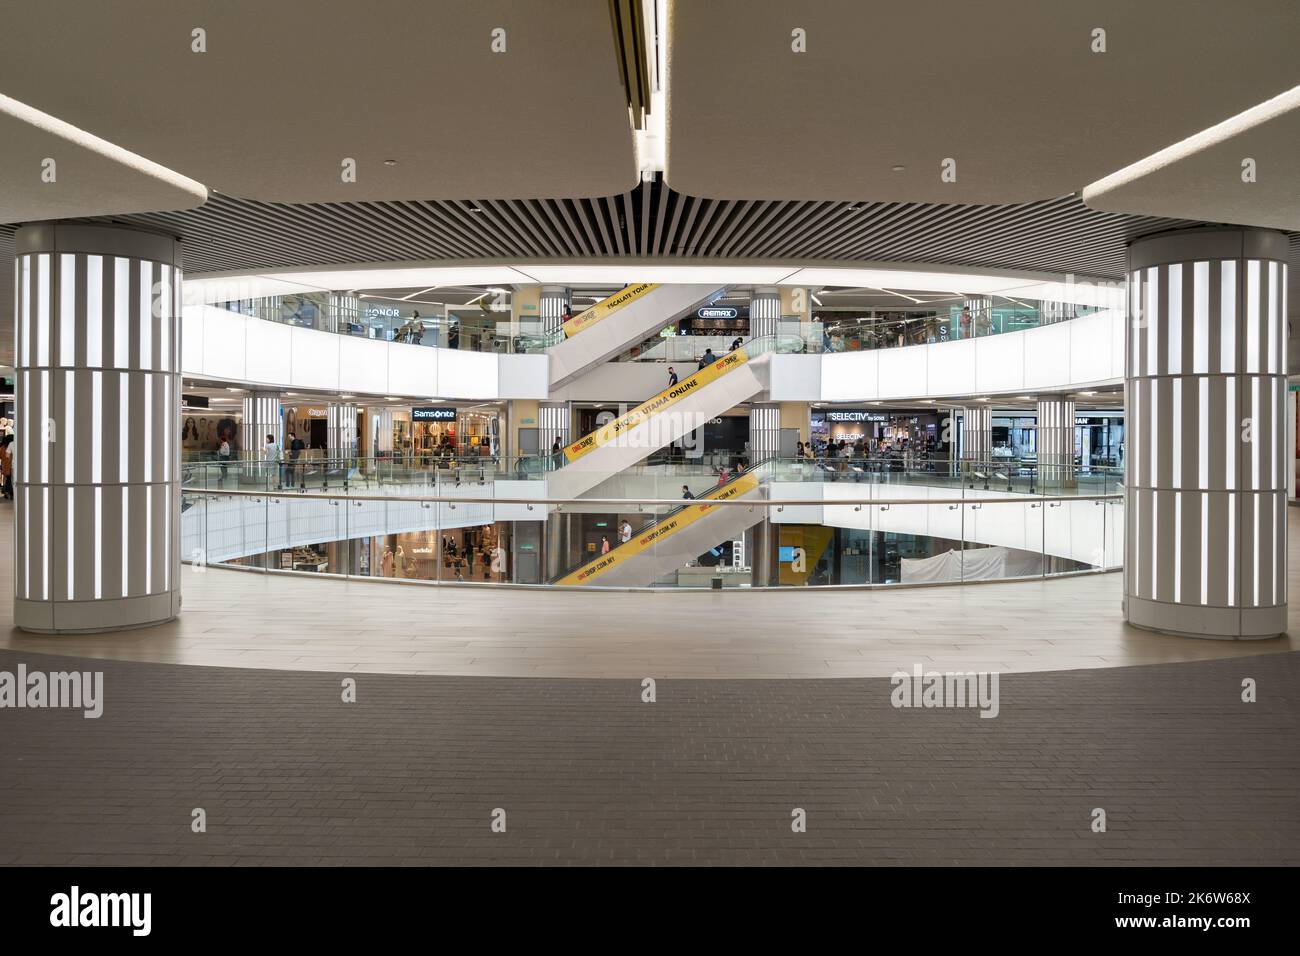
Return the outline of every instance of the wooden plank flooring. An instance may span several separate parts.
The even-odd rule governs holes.
[[[1296,637],[1246,642],[1197,640],[1151,634],[1125,625],[1120,615],[1121,576],[1108,574],[1036,582],[868,591],[701,592],[609,593],[422,586],[262,575],[214,568],[201,572],[183,570],[184,609],[179,620],[159,627],[101,635],[40,636],[10,628],[0,634],[0,647],[46,653],[181,664],[301,670],[478,676],[728,678],[815,677],[879,677],[921,663],[925,668],[1025,672],[1190,661],[1275,653],[1300,648]],[[0,613],[12,623],[12,547],[0,548]],[[1300,565],[1300,512],[1289,508],[1291,591]],[[0,503],[0,538],[12,541],[12,503]],[[1289,632],[1300,636],[1300,610],[1292,602]]]

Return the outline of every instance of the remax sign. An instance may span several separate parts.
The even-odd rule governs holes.
[[[698,317],[708,319],[734,319],[738,317],[739,313],[737,309],[732,307],[709,307],[705,306],[698,309],[697,313]]]

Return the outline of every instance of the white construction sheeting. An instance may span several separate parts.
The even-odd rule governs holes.
[[[952,550],[929,558],[901,559],[901,582],[906,583],[938,583],[998,579],[1042,574],[1042,559],[1040,555],[1003,547],[970,548],[964,551]]]

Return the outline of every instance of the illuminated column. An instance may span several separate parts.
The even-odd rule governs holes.
[[[372,441],[373,457],[392,457],[394,449],[394,429],[395,421],[394,410],[389,407],[379,407],[371,409],[370,419],[372,423]]]
[[[1055,396],[1041,396],[1037,403],[1037,422],[1035,440],[1038,477],[1040,488],[1060,488],[1076,486],[1074,466],[1074,431],[1075,401]]]
[[[278,392],[254,391],[242,399],[241,450],[243,457],[248,460],[260,459],[268,434],[274,435],[276,444],[283,450],[283,429],[280,396]]]
[[[978,463],[990,461],[992,450],[992,410],[986,403],[982,405],[962,408],[963,424],[962,439],[962,460]]]
[[[751,339],[777,334],[781,313],[780,293],[778,287],[755,287],[751,294],[749,314],[749,335]]]
[[[38,224],[19,229],[15,236],[16,262],[15,624],[27,630],[47,632],[97,632],[156,624],[175,618],[180,608],[179,561],[180,242],[170,236],[113,226]]]
[[[759,404],[750,406],[749,438],[750,450],[750,465],[756,464],[770,458],[778,457],[780,449],[780,406],[773,404]]]
[[[541,402],[538,409],[539,447],[544,455],[549,453],[553,442],[558,438],[562,448],[571,443],[571,412],[567,403],[553,403]]]
[[[569,303],[569,291],[563,286],[543,286],[540,292],[539,309],[543,333],[550,333],[557,332],[561,327],[564,306]]]
[[[343,404],[331,404],[327,406],[327,451],[330,459],[345,461],[356,458],[358,441],[357,428],[357,405],[349,403]]]
[[[1125,611],[1129,623],[1156,630],[1205,637],[1266,638],[1284,632],[1287,626],[1286,455],[1286,236],[1267,230],[1214,227],[1176,231],[1136,241],[1129,249],[1129,329],[1126,364],[1126,420],[1129,428],[1126,473]]]

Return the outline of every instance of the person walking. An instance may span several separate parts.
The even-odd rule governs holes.
[[[13,457],[11,447],[14,439],[12,434],[6,434],[0,440],[0,491],[5,499],[10,501],[13,497],[12,479],[13,467]]]
[[[711,348],[706,348],[706,351],[700,359],[698,365],[698,369],[703,369],[717,360],[716,355],[712,352]]]
[[[562,455],[562,451],[560,441],[560,437],[557,435],[552,444],[551,449],[551,466],[553,470],[561,467]]]
[[[288,476],[288,484],[291,488],[297,481],[301,488],[305,489],[305,476],[303,466],[300,461],[302,453],[305,449],[305,442],[294,433],[290,431],[288,451],[289,461],[287,466]]]
[[[228,436],[223,435],[218,450],[217,457],[220,467],[220,481],[223,486],[228,472],[228,466],[232,456],[232,451]]]
[[[673,367],[668,367],[668,387],[671,388],[677,384],[678,384],[678,376]]]
[[[264,475],[268,483],[274,475],[278,486],[283,484],[282,477],[280,473],[280,449],[273,434],[268,433],[265,437],[262,453],[262,457],[264,465]]]

